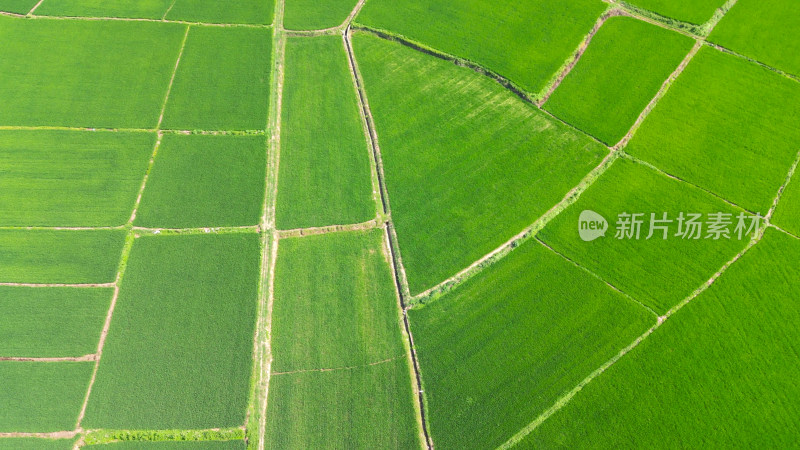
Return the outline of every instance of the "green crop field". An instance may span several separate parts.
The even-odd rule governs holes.
[[[125,441],[105,445],[97,447],[101,449],[118,450],[133,450],[137,449],[146,450],[220,450],[242,450],[246,448],[244,441],[232,440],[234,441],[179,441],[169,442],[165,441],[144,443],[145,442]]]
[[[792,233],[796,236],[800,236],[800,173],[796,172],[792,179],[791,183],[787,187],[778,206],[773,217],[773,222]]]
[[[135,221],[137,226],[172,228],[178,228],[257,225],[261,216],[264,192],[266,165],[266,142],[263,136],[242,136],[166,135],[163,139],[150,174]]]
[[[672,318],[625,358],[577,395],[571,403],[536,430],[522,447],[609,448],[621,446],[675,448],[725,447],[786,448],[795,445],[800,428],[797,419],[800,415],[797,355],[799,313],[797,306],[800,290],[796,282],[800,274],[800,241],[770,229],[763,241],[723,274],[719,281]]]
[[[0,315],[3,319],[3,323],[0,327],[0,357],[76,357],[92,353],[96,351],[111,298],[114,289],[41,288],[17,287],[0,287]]]
[[[444,0],[427,1],[413,0],[370,0],[356,19],[358,23],[374,28],[387,30],[443,52],[475,62],[509,79],[531,93],[537,93],[577,47],[605,8],[600,0],[577,0],[566,2],[554,2],[543,0],[509,3],[498,3],[475,0],[455,2]]]
[[[287,0],[285,7],[284,25],[287,29],[294,30],[310,30],[334,27],[342,24],[359,1],[355,0]]]
[[[287,44],[285,84],[278,200],[276,213],[279,228],[285,229],[365,222],[375,216],[368,149],[359,114],[359,110],[342,40],[337,35],[311,38],[290,38]]]
[[[103,362],[98,373],[84,423],[93,428],[141,429],[204,428],[235,426],[243,424],[251,359],[257,293],[258,265],[258,240],[256,234],[142,237],[134,244],[103,354]]]
[[[748,62],[706,47],[700,51],[643,124],[630,144],[628,152],[652,163],[667,172],[704,188],[751,211],[766,213],[800,149],[796,143],[800,138],[800,129],[795,125],[800,117],[800,85]]]
[[[166,15],[166,19],[195,22],[214,23],[268,24],[272,22],[274,6],[273,0],[238,0],[234,2],[229,2],[202,0],[175,0],[172,7]]]
[[[303,448],[383,448],[413,449],[421,447],[414,422],[413,397],[410,390],[408,363],[403,358],[372,366],[324,372],[307,372],[272,376],[271,381],[267,428],[265,435],[265,446],[270,449]]]
[[[797,11],[797,3],[792,0],[738,0],[736,4],[717,26],[710,37],[711,41],[751,58],[797,76],[800,76],[800,42],[795,38],[797,30],[800,26],[800,15]]]
[[[0,10],[3,11],[20,14],[25,14],[29,12],[40,0],[0,0]]]
[[[94,365],[94,362],[60,362],[46,363],[11,361],[0,361],[0,378],[3,382],[0,397],[0,432],[52,432],[74,428],[90,379]]]
[[[412,293],[418,293],[453,275],[513,236],[560,200],[607,152],[602,146],[545,115],[519,99],[496,83],[469,70],[370,35],[358,34],[355,38],[355,48],[380,139],[388,191],[400,246]]]
[[[626,2],[637,7],[654,12],[663,16],[675,19],[697,25],[702,25],[711,19],[716,9],[722,7],[726,0],[626,0]]]
[[[495,448],[534,419],[561,395],[655,322],[655,316],[535,241],[529,241],[500,262],[471,280],[450,294],[422,308],[410,310],[412,329],[417,345],[433,440],[444,448]]]
[[[73,449],[75,443],[75,439],[57,439],[35,438],[15,438],[11,439],[0,439],[0,450],[69,450]]]
[[[627,133],[639,115],[658,91],[662,84],[677,67],[693,45],[693,40],[687,37],[629,17],[613,17],[608,19],[593,38],[587,50],[543,107],[560,118],[604,142],[609,145],[614,145]]]
[[[165,14],[174,0],[116,0],[112,2],[104,0],[45,0],[34,12],[38,15],[87,17],[117,17],[161,19]]]
[[[190,29],[167,105],[162,128],[186,130],[198,129],[209,130],[261,130],[266,126],[267,120],[269,73],[271,41],[271,29],[247,28],[200,27],[194,26]]]
[[[10,226],[118,226],[128,221],[155,143],[155,135],[147,133],[92,133],[69,131],[1,131],[0,136],[0,164],[3,168],[3,176],[0,181],[0,224]]]

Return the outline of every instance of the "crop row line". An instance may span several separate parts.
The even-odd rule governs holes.
[[[79,362],[96,361],[99,356],[95,353],[93,354],[89,354],[77,357],[0,357],[0,361],[29,362],[41,362],[45,363],[62,362]]]
[[[102,17],[72,16],[44,15],[37,15],[33,14],[34,10],[41,4],[41,0],[29,14],[22,14],[5,11],[0,11],[0,15],[10,16],[11,17],[38,20],[82,21],[108,21],[131,22],[139,22],[169,24],[174,24],[209,27],[238,28],[257,28],[262,29],[271,28],[273,25],[261,24],[233,23],[215,23],[195,21],[145,18],[133,18],[106,16]]]
[[[115,286],[115,283],[83,284],[75,284],[55,283],[51,284],[45,283],[26,283],[4,282],[0,282],[0,286],[9,287],[19,287],[42,288],[110,288]]]
[[[353,366],[348,366],[332,368],[306,369],[302,369],[282,372],[273,372],[272,376],[297,374],[306,373],[319,373],[339,371],[347,371],[376,366],[395,361],[406,356],[405,354],[374,362]]]

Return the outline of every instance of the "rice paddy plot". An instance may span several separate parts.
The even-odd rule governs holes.
[[[258,224],[262,212],[266,172],[266,138],[262,136],[165,135],[163,139],[145,188],[135,221],[136,226],[167,228],[242,226]]]
[[[234,440],[230,441],[123,441],[105,444],[96,448],[112,450],[132,450],[136,449],[145,450],[244,450],[246,447],[245,442],[240,440]]]
[[[417,0],[378,0],[367,2],[357,18],[357,22],[375,28],[387,30],[441,51],[475,62],[507,78],[531,93],[537,94],[579,45],[605,8],[600,0],[580,0],[565,2],[538,0],[522,2],[488,2],[481,0],[471,0],[455,2],[444,0],[425,1]]]
[[[117,226],[125,224],[129,219],[155,143],[155,135],[148,133],[117,133],[74,131],[1,131],[0,136],[0,164],[4,169],[0,184],[0,224],[4,226]]]
[[[291,30],[309,30],[322,29],[334,27],[341,25],[347,18],[358,2],[358,0],[289,0],[285,2],[285,7],[284,28]]]
[[[39,230],[1,230],[0,235],[0,283],[80,284],[114,283],[126,232],[122,230],[63,231]]]
[[[58,439],[36,438],[0,438],[0,450],[72,450],[76,439]]]
[[[668,173],[704,188],[748,210],[766,214],[798,153],[800,106],[800,85],[759,66],[705,46],[698,53],[636,133],[626,151],[657,166]]]
[[[423,382],[431,434],[436,446],[442,448],[495,448],[532,421],[562,395],[655,322],[655,317],[633,302],[535,241],[528,241],[501,260],[443,297],[427,305],[409,311]]]
[[[664,313],[697,289],[748,243],[753,234],[742,233],[741,241],[735,232],[738,214],[742,212],[715,197],[685,183],[662,175],[641,164],[625,159],[619,159],[583,193],[579,200],[554,219],[540,232],[539,237],[547,244],[660,314]],[[585,209],[598,213],[608,221],[609,228],[605,236],[589,242],[582,241],[578,232],[580,215]],[[709,236],[711,219],[709,214],[729,214],[729,239],[719,235],[719,240]],[[624,213],[641,215],[635,219],[642,224],[634,227],[630,216],[627,227],[619,216]],[[693,214],[698,214],[699,231],[688,223]],[[660,220],[665,212],[670,222],[659,223],[651,221],[651,213]],[[684,224],[679,224],[678,218],[683,212]],[[747,220],[744,225],[749,226],[751,221]]]
[[[364,222],[376,216],[375,205],[372,193],[369,151],[363,129],[354,86],[347,64],[347,56],[340,36],[289,38],[287,42],[285,78],[282,113],[280,173],[276,216],[279,229],[289,229]]]
[[[170,20],[179,20],[193,22],[213,23],[256,24],[269,24],[273,21],[274,0],[239,0],[235,2],[229,2],[202,0],[176,0],[165,17]]]
[[[544,106],[551,113],[609,145],[614,145],[625,135],[668,77],[679,65],[694,44],[694,40],[678,33],[626,16],[609,18],[599,30],[584,53]]]
[[[533,432],[520,448],[611,448],[616,447],[659,448],[730,448],[734,447],[785,448],[794,446],[800,429],[800,407],[796,400],[800,394],[797,382],[800,372],[797,356],[800,339],[799,278],[800,241],[769,228],[762,241],[735,263],[707,290],[668,320],[646,340],[580,391],[570,402]]]
[[[0,11],[13,13],[20,14],[27,14],[40,0],[0,0]]]
[[[800,26],[800,16],[797,9],[797,3],[793,0],[739,0],[720,22],[710,36],[710,40],[723,46],[746,56],[794,75],[800,77],[800,42],[796,38],[796,32]]]
[[[607,148],[524,102],[494,81],[471,70],[368,34],[360,33],[354,36],[354,46],[377,130],[393,217],[402,256],[412,293],[419,293],[453,275],[496,248],[531,224],[555,204],[607,155]]]
[[[662,16],[697,25],[702,25],[711,19],[717,9],[723,6],[726,0],[626,0],[626,2],[637,7],[654,12]]]
[[[166,108],[162,128],[184,130],[262,130],[266,127],[268,106],[272,31],[264,28],[216,27],[192,26],[190,30]]]
[[[265,448],[274,449],[297,448],[387,448],[410,449],[420,447],[420,434],[414,411],[414,397],[411,390],[408,362],[404,357],[396,360],[376,365],[343,370],[275,375],[271,377],[265,437]]]
[[[771,222],[785,229],[796,236],[800,236],[800,171],[796,171],[791,181],[785,190],[771,220]]]
[[[74,429],[90,380],[95,362],[52,362],[48,363],[34,362],[0,361],[0,379],[4,381],[0,393],[0,432],[54,432]]]
[[[112,2],[104,0],[44,0],[34,13],[37,15],[79,17],[99,17],[132,18],[162,19],[174,0],[116,0]]]
[[[273,307],[272,344],[274,359],[271,371],[280,372],[347,367],[372,363],[404,354],[398,305],[387,253],[382,243],[383,230],[336,233],[280,240],[276,272],[275,298]]]
[[[76,357],[95,353],[113,292],[112,288],[92,289],[62,288],[37,288],[0,286],[0,317],[4,318],[0,326],[0,357]]]
[[[28,20],[0,15],[0,42],[14,42],[0,48],[0,97],[4,100],[0,112],[0,126],[58,126],[116,128],[155,128],[186,27],[180,25],[122,21],[51,20],[47,19]]]
[[[131,429],[198,429],[241,426],[244,422],[252,360],[260,255],[258,234],[236,234],[143,237],[136,240],[129,260],[83,425],[92,428]]]

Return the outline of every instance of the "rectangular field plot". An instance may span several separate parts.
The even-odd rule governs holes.
[[[13,13],[20,14],[27,14],[40,0],[0,0],[0,11]]]
[[[125,441],[103,445],[94,448],[105,450],[244,450],[246,446],[244,441],[235,440],[233,441],[160,441],[156,442],[150,441]]]
[[[0,42],[14,42],[0,47],[0,98],[4,99],[0,112],[0,126],[62,126],[116,128],[151,128],[156,125],[185,29],[181,25],[114,21],[29,20],[0,16]]]
[[[260,257],[258,234],[244,234],[141,237],[135,242],[128,264],[84,422],[85,427],[121,429],[200,429],[243,425],[251,371]]]
[[[797,31],[800,27],[800,16],[796,0],[739,0],[720,22],[711,35],[710,40],[734,51],[794,75],[800,76],[800,42],[797,38]]]
[[[130,218],[155,142],[155,135],[148,133],[117,133],[74,131],[0,131],[0,167],[4,167],[0,182],[0,226],[117,226],[125,224]]]
[[[796,171],[791,181],[783,193],[773,216],[771,222],[779,226],[792,233],[796,236],[800,236],[800,171]]]
[[[35,438],[0,438],[0,450],[72,450],[76,439],[57,439]]]
[[[798,344],[800,340],[799,278],[800,241],[770,229],[762,241],[735,263],[708,289],[671,318],[637,347],[585,387],[562,409],[537,428],[519,448],[629,448],[735,448],[788,448],[796,445],[800,425]]]
[[[610,17],[593,38],[588,48],[543,107],[558,117],[610,145],[616,144],[628,131],[667,78],[679,65],[694,43],[691,38],[630,17]]]
[[[368,364],[402,355],[404,351],[401,333],[401,319],[387,254],[383,247],[382,229],[362,232],[347,232],[280,240],[276,272],[272,347],[275,360],[272,365],[272,372],[337,368]]]
[[[214,23],[266,24],[270,24],[273,18],[274,0],[239,0],[235,2],[207,0],[176,0],[166,17],[167,19],[193,22]]]
[[[262,136],[165,135],[163,139],[145,188],[135,222],[137,226],[171,228],[238,226],[257,225],[262,214],[266,171],[266,138]]]
[[[471,0],[455,2],[444,0],[425,1],[417,0],[378,0],[367,2],[356,22],[375,28],[388,30],[444,52],[473,61],[509,79],[529,92],[538,93],[580,43],[605,8],[600,0],[579,0],[560,2],[537,0],[522,2],[487,2],[483,0]]]
[[[269,90],[272,32],[268,29],[225,27],[201,27],[193,26],[190,30],[166,109],[162,129],[199,130],[262,130],[266,128]]]
[[[372,192],[369,152],[359,113],[356,93],[347,63],[347,56],[340,36],[289,38],[286,50],[286,69],[282,113],[281,157],[277,209],[278,228],[287,229],[365,222],[376,215]]]
[[[97,284],[114,282],[126,233],[122,230],[76,231],[2,230],[0,234],[0,283],[73,284]]]
[[[663,16],[685,22],[697,25],[702,25],[711,19],[715,11],[725,3],[725,0],[626,0],[626,2],[637,7],[651,11]]]
[[[34,362],[0,361],[0,379],[2,383],[0,390],[0,432],[50,432],[70,430],[74,429],[90,380],[95,362]]]
[[[65,288],[37,288],[0,286],[0,316],[3,320],[0,324],[0,357],[78,357],[96,352],[99,340],[113,292],[113,288],[91,289]]]
[[[323,29],[337,26],[342,24],[347,18],[358,2],[358,0],[287,0],[285,6],[284,28],[291,30],[306,30]]]
[[[797,144],[800,139],[800,129],[797,125],[800,114],[800,85],[761,67],[705,46],[699,52],[645,121],[630,143],[626,151],[657,166],[666,172],[704,188],[748,210],[766,214],[800,149]]]
[[[36,15],[80,17],[106,17],[162,19],[174,0],[116,0],[112,1],[102,0],[45,0],[35,11]]]
[[[656,322],[655,318],[643,308],[535,241],[529,241],[503,259],[450,293],[426,306],[409,311],[417,351],[433,441],[441,448],[493,448],[501,444],[547,409],[562,395]]]
[[[413,403],[415,399],[411,390],[408,362],[403,358],[371,366],[323,372],[307,372],[271,376],[265,439],[265,447],[271,449],[304,448],[388,448],[405,449],[420,448],[420,428],[416,421]]]
[[[380,143],[393,217],[412,294],[424,291],[468,266],[524,229],[555,204],[608,154],[605,147],[529,105],[494,81],[473,71],[367,34],[356,34],[353,40]]]
[[[744,247],[751,237],[743,232],[741,241],[733,230],[737,224],[736,216],[741,212],[715,197],[687,184],[664,176],[640,164],[621,158],[583,193],[580,199],[548,224],[539,234],[543,241],[579,264],[596,273],[606,281],[645,304],[661,315],[683,299],[705,282]],[[608,221],[609,229],[605,236],[585,243],[578,234],[579,216],[584,209],[597,212]],[[715,240],[708,237],[710,229],[705,224],[710,221],[709,214],[730,214],[730,239],[722,238]],[[635,229],[617,227],[621,213],[641,214],[637,220],[642,221],[637,240]],[[684,233],[690,230],[690,225],[686,224],[691,214],[700,214],[696,221],[701,223],[699,237],[695,239],[696,229],[686,234],[687,238],[676,235],[681,227]],[[661,220],[665,212],[670,223],[654,224],[668,227],[665,240],[663,230],[654,227],[652,238],[646,239],[650,234],[651,214]],[[620,240],[615,233],[620,231],[634,231],[633,235],[625,234]],[[684,214],[684,225],[679,227],[678,216]]]

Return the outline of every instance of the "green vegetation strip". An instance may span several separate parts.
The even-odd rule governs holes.
[[[633,6],[643,13],[649,15],[646,11],[652,11],[659,15],[697,26],[697,30],[700,30],[702,25],[712,19],[716,9],[722,7],[726,0],[626,0],[626,3]]]
[[[113,444],[111,448],[137,448],[137,446],[147,448],[205,448],[212,449],[243,448],[244,430],[240,427],[224,429],[188,430],[94,430],[87,433],[85,440],[86,445]]]

